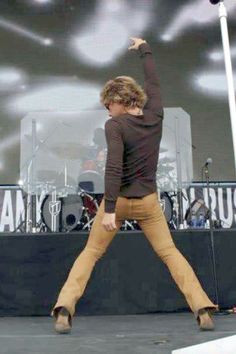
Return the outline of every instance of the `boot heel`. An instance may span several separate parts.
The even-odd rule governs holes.
[[[214,324],[210,314],[208,310],[206,309],[200,309],[198,313],[198,317],[197,319],[200,330],[205,331],[210,331],[214,330]]]
[[[69,312],[66,308],[62,307],[61,307],[59,311],[55,312],[56,321],[55,324],[55,331],[60,334],[67,334],[71,332],[72,324],[71,316]]]

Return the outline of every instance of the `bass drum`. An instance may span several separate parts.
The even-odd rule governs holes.
[[[80,220],[82,216],[84,207],[82,198],[78,195],[71,191],[67,191],[66,193],[57,192],[57,199],[61,204],[59,213],[56,218],[56,232],[68,232],[75,229]],[[52,195],[48,193],[45,197],[41,205],[41,218],[44,224],[50,232],[51,230],[51,221],[50,204],[52,201]]]
[[[173,202],[171,198],[168,194],[167,192],[161,192],[160,197],[160,204],[162,208],[162,210],[164,214],[168,224],[170,224],[172,222],[173,218]]]

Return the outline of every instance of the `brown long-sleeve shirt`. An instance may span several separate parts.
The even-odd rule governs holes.
[[[125,114],[108,119],[105,124],[105,132],[107,144],[107,156],[105,172],[105,192],[104,196],[105,202],[105,212],[110,213],[114,213],[116,203],[118,196],[129,197],[141,197],[157,191],[156,178],[156,173],[159,155],[159,149],[162,133],[163,109],[161,99],[159,80],[156,72],[155,65],[150,47],[146,42],[139,47],[139,53],[143,62],[145,81],[145,89],[148,99],[143,110],[143,115],[137,115]]]

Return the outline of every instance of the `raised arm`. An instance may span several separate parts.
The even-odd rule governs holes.
[[[128,48],[131,50],[138,50],[143,62],[144,76],[145,83],[144,88],[148,99],[144,109],[153,111],[155,113],[159,116],[163,118],[163,108],[160,90],[160,84],[158,75],[156,71],[155,64],[150,46],[145,40],[138,38],[131,37],[134,43]]]

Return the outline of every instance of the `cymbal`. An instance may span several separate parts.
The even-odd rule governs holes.
[[[93,153],[95,149],[93,146],[84,146],[80,144],[72,143],[62,143],[62,144],[50,148],[51,151],[58,157],[63,159],[74,160],[87,159],[91,157],[91,155],[95,155]]]
[[[163,153],[168,151],[168,149],[161,147],[160,146],[160,151],[158,152]]]
[[[159,173],[169,173],[169,172],[174,170],[174,167],[170,166],[163,166],[159,165],[158,170]]]
[[[37,171],[37,181],[40,183],[52,184],[56,186],[63,186],[65,182],[65,176],[64,172],[59,172],[51,170],[41,170]],[[72,185],[76,185],[77,183],[75,179],[69,175],[67,175],[67,184]]]
[[[160,157],[159,162],[163,164],[172,163],[176,161],[174,158],[164,157],[162,158],[161,159]]]
[[[54,171],[50,170],[40,170],[38,171],[37,172],[37,180],[41,182],[48,183],[55,183],[55,182],[58,177],[58,173]]]

